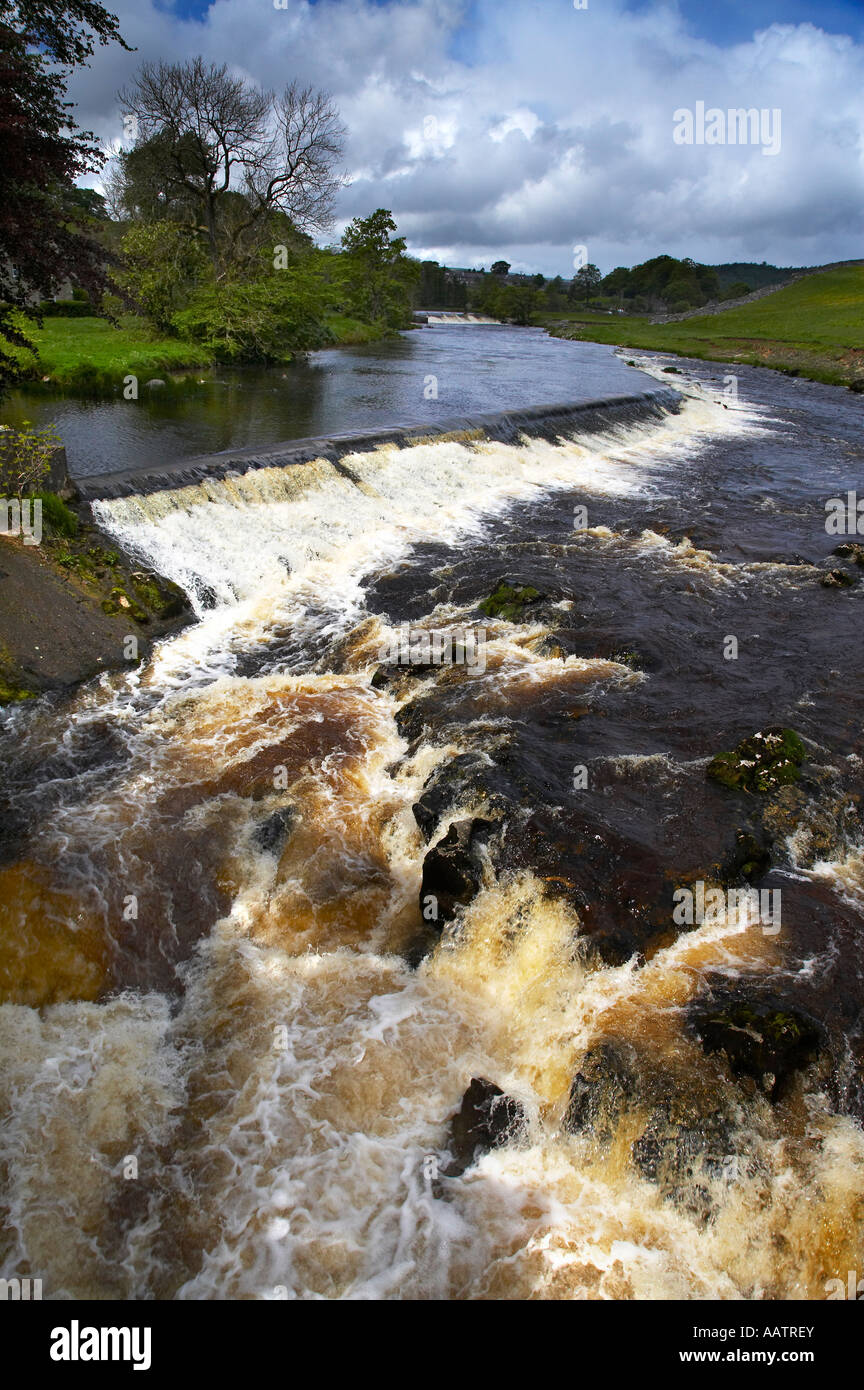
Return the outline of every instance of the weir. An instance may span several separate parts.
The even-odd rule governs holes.
[[[87,476],[76,480],[79,496],[86,503],[174,489],[264,468],[282,468],[323,459],[335,464],[348,455],[368,452],[384,444],[402,447],[435,441],[485,439],[512,445],[527,436],[553,441],[569,431],[592,433],[612,427],[632,425],[679,411],[681,394],[669,388],[656,388],[644,392],[618,395],[579,402],[556,403],[517,410],[494,412],[430,421],[412,420],[366,431],[338,433],[192,457],[144,469],[137,468]]]

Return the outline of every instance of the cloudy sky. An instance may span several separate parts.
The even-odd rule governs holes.
[[[103,0],[120,17],[123,35],[138,51],[101,50],[71,84],[80,122],[108,143],[122,136],[122,116],[115,93],[142,60],[203,55],[267,87],[280,88],[295,77],[331,92],[349,132],[338,224],[382,206],[392,209],[412,253],[454,265],[478,266],[503,257],[516,269],[571,276],[575,246],[604,271],[664,252],[705,261],[764,260],[782,265],[807,265],[861,256],[864,224],[864,0],[323,0]],[[708,110],[745,107],[780,113],[780,152],[765,155],[761,145],[676,143],[674,112],[695,111],[701,101]]]

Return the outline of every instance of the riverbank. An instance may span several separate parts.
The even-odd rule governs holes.
[[[47,317],[41,327],[31,326],[26,330],[36,349],[36,354],[13,348],[24,369],[23,385],[28,391],[57,390],[88,396],[122,395],[126,378],[135,376],[139,388],[155,377],[216,367],[214,355],[198,344],[173,337],[159,336],[141,319],[128,315],[116,326],[98,317]],[[380,341],[388,335],[385,329],[334,313],[325,319],[332,346],[349,346]]]
[[[51,510],[57,522],[50,521],[44,507],[42,543],[28,546],[20,536],[0,535],[0,707],[18,703],[48,691],[71,687],[102,672],[138,664],[146,658],[154,640],[182,626],[192,615],[184,591],[124,555],[88,520],[82,507],[80,516],[71,507],[60,510],[56,501]]]
[[[672,323],[656,324],[643,317],[612,315],[589,310],[540,316],[539,321],[554,337],[665,352],[693,358],[768,367],[790,375],[858,390],[864,389],[864,267],[850,266],[812,275],[762,299],[740,307]]]

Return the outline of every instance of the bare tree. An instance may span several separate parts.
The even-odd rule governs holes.
[[[333,171],[342,151],[344,132],[329,96],[291,83],[280,99],[241,78],[231,76],[226,65],[205,64],[200,57],[182,64],[145,63],[131,85],[117,94],[124,110],[137,121],[136,145],[129,158],[146,149],[147,178],[158,185],[158,198],[191,230],[204,236],[218,277],[254,254],[271,212],[282,211],[300,231],[322,230],[331,222],[334,197],[342,179]]]

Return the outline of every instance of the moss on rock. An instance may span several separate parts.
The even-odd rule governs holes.
[[[733,750],[720,753],[711,760],[707,770],[708,777],[732,790],[760,794],[764,794],[798,781],[800,768],[806,756],[806,749],[799,735],[792,728],[772,727],[746,738]]]
[[[544,597],[539,590],[530,585],[518,585],[502,580],[488,597],[479,605],[480,611],[492,618],[499,618],[515,623],[521,621],[525,607],[538,601]]]

